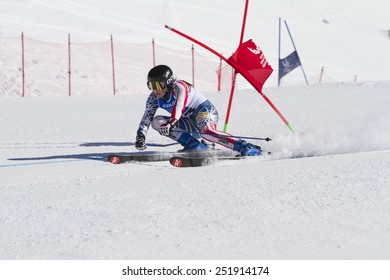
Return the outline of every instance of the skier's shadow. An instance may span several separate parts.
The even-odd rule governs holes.
[[[71,154],[52,155],[48,156],[34,157],[10,158],[7,160],[18,161],[22,161],[45,160],[64,160],[68,159],[79,160],[90,160],[101,161],[106,162],[109,155],[111,154],[115,154],[128,155],[138,153],[136,152],[126,152],[126,151],[122,152],[114,151],[116,152],[107,152],[97,153],[93,152],[89,153]],[[106,147],[110,146],[115,147],[128,147],[127,151],[134,146],[134,142],[87,142],[79,145],[81,147]],[[177,143],[160,144],[158,143],[147,143],[147,146],[152,147],[166,147],[174,145],[177,145]]]

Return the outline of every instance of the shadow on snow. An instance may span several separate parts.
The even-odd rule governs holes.
[[[36,157],[30,157],[10,158],[7,160],[16,161],[34,161],[55,160],[90,160],[101,161],[106,162],[109,155],[113,154],[130,155],[134,154],[138,154],[140,152],[122,152],[114,151],[116,152],[91,153],[69,154],[55,155]],[[86,142],[88,143],[83,143],[78,146],[85,147],[93,147],[112,146],[116,147],[120,146],[127,147],[133,147],[135,143],[131,142]],[[176,145],[179,143],[160,144],[156,143],[147,143],[147,147],[166,147]],[[143,154],[148,153],[152,154],[157,152],[155,151],[142,151]]]

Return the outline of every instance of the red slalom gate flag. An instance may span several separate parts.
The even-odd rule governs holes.
[[[227,62],[239,67],[235,69],[243,76],[261,93],[264,84],[273,71],[272,67],[268,63],[262,51],[252,40],[249,40],[241,44],[240,44],[236,51],[227,61]]]
[[[260,49],[252,40],[249,40],[241,44],[240,44],[236,51],[227,61],[231,66],[235,68],[237,72],[241,74],[260,94],[273,109],[283,121],[292,132],[294,132],[294,129],[288,121],[281,113],[272,102],[262,91],[263,86],[266,81],[273,71],[272,67],[268,63],[264,55]]]

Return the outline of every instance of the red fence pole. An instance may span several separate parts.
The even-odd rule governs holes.
[[[68,95],[71,96],[71,46],[70,37],[70,33],[68,33]]]
[[[323,82],[322,81],[322,79],[324,71],[324,67],[323,65],[320,73],[319,83]]]
[[[152,48],[153,58],[152,56],[153,62],[153,68],[156,64],[155,59],[155,42],[153,37],[152,42]]]
[[[195,87],[195,61],[194,50],[194,46],[192,43],[192,83]]]
[[[222,91],[221,90],[221,83],[222,67],[222,58],[220,58],[219,69],[218,67],[217,76],[218,83],[217,88],[218,92]]]
[[[113,37],[111,33],[111,47],[112,63],[112,67],[113,83],[113,95],[117,94],[116,93],[115,78],[115,71],[114,58],[114,54]]]
[[[25,64],[24,59],[25,61],[24,52],[24,35],[22,31],[21,35],[22,51],[22,97],[25,97]]]

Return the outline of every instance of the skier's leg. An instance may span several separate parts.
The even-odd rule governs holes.
[[[200,141],[201,138],[198,132],[199,132],[197,128],[191,120],[186,118],[181,118],[176,124],[177,131],[173,130],[168,136],[170,138],[180,143],[184,148],[183,150],[206,149],[208,148]],[[171,117],[158,115],[153,120],[151,125],[154,129],[158,131],[159,127],[164,123],[168,122]]]
[[[261,154],[261,147],[246,142],[245,140],[239,139],[238,140],[231,137],[230,138],[230,134],[222,132],[217,130],[218,117],[218,113],[215,107],[209,102],[205,102],[205,103],[201,105],[201,108],[197,109],[194,115],[197,126],[200,131],[203,138],[208,141],[219,144],[225,147],[233,150],[238,152],[243,155],[256,155]]]

